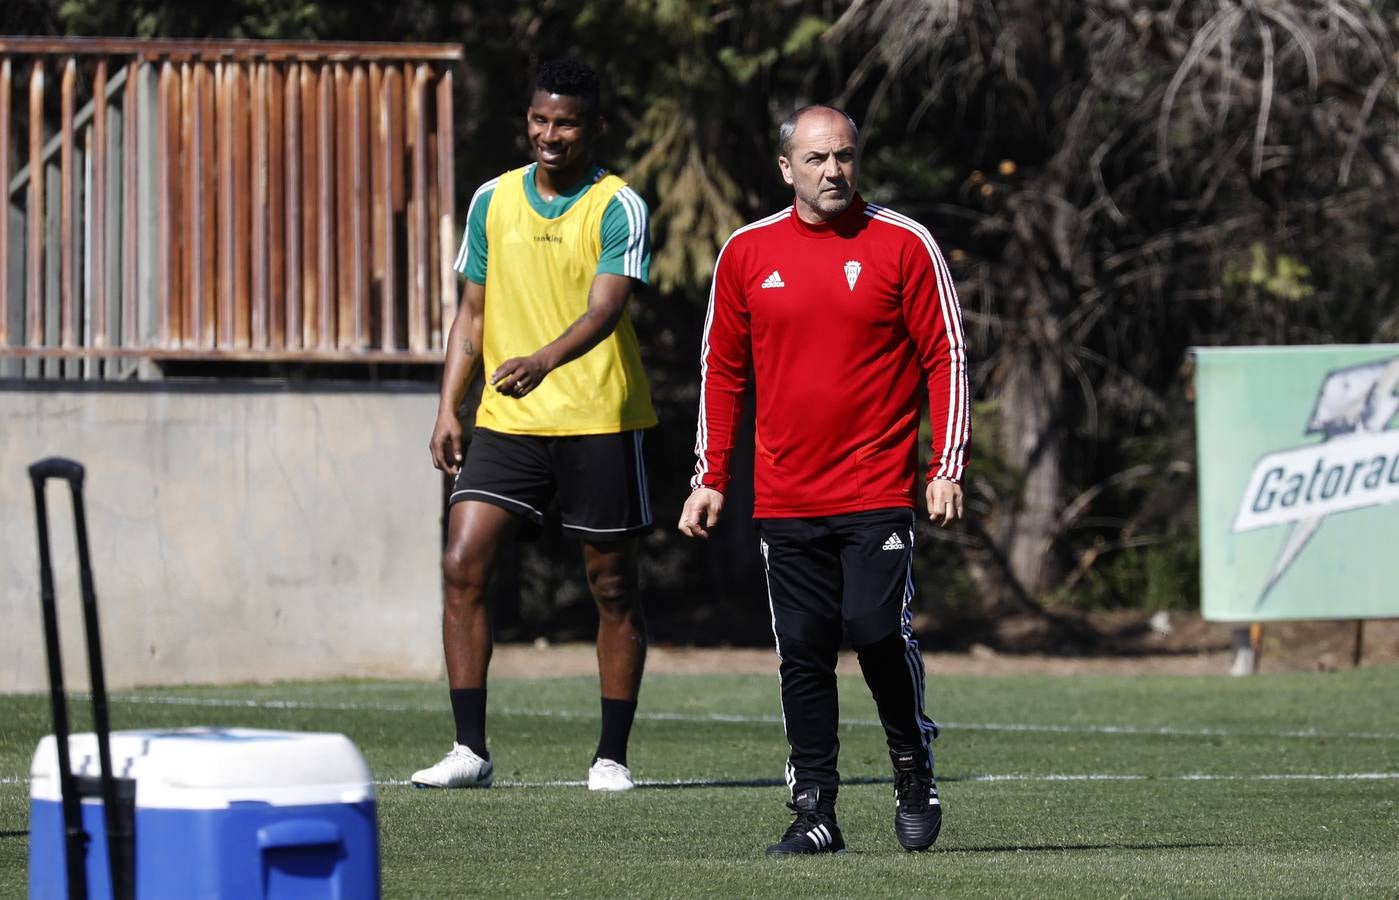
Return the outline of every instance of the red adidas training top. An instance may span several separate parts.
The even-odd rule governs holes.
[[[721,250],[715,271],[701,352],[701,398],[696,444],[697,466],[691,485],[725,492],[742,395],[751,370],[756,393],[755,518],[820,516],[913,505],[921,390],[926,384],[932,428],[932,459],[927,477],[960,481],[965,463],[970,412],[961,316],[953,280],[929,231],[911,219],[857,197],[849,208],[830,223],[805,224],[791,208],[738,229]]]

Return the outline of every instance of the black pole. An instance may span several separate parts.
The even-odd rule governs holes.
[[[107,698],[94,584],[91,568],[82,492],[83,470],[79,465],[76,478],[70,480],[77,541],[77,551],[83,606],[94,720],[101,775],[100,787],[105,817],[109,865],[113,896],[117,900],[129,900],[133,895],[134,848],[128,817],[123,815],[118,803],[110,751],[110,729]]]
[[[78,900],[87,897],[85,863],[87,835],[82,826],[80,799],[71,769],[68,739],[69,725],[62,670],[49,542],[48,521],[44,490],[45,481],[50,475],[59,474],[61,468],[50,465],[57,460],[45,460],[30,466],[29,471],[34,488],[40,570],[41,598],[50,688],[51,708],[54,726],[65,839],[64,846],[69,897]]]

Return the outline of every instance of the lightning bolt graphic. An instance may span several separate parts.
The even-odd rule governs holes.
[[[1323,433],[1323,443],[1356,435],[1382,431],[1399,409],[1399,357],[1385,362],[1373,363],[1332,372],[1322,385],[1307,434]],[[1318,532],[1329,516],[1323,515],[1297,521],[1290,526],[1271,574],[1253,609],[1258,610],[1313,536]]]

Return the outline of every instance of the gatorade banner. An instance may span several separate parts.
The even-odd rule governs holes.
[[[1196,404],[1203,614],[1209,620],[1250,622],[1289,619],[1357,619],[1399,616],[1399,345],[1196,349]]]

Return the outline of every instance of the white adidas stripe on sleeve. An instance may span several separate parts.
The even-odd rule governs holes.
[[[638,194],[629,187],[622,187],[614,197],[621,203],[628,220],[629,236],[623,262],[624,274],[638,280],[642,280],[642,269],[648,224],[648,217],[645,203]]]
[[[706,403],[710,345],[709,337],[714,315],[715,288],[719,266],[730,243],[740,234],[778,222],[790,216],[792,208],[789,206],[784,210],[739,228],[727,239],[716,258],[709,299],[702,335],[700,356],[701,370],[697,431],[694,451],[697,458],[694,475],[691,480],[691,489],[695,490],[702,486],[703,476],[708,473],[708,428]]]
[[[470,254],[470,231],[471,215],[477,204],[484,194],[493,190],[499,181],[499,176],[482,184],[473,195],[468,208],[462,242],[454,263],[454,269],[460,274],[465,274]]]
[[[920,223],[885,207],[869,203],[865,215],[908,230],[917,236],[929,254],[937,281],[942,314],[947,333],[951,365],[948,377],[948,417],[945,427],[942,458],[934,476],[959,480],[965,467],[965,450],[968,437],[970,404],[967,391],[965,338],[955,284],[948,267],[931,233]]]

